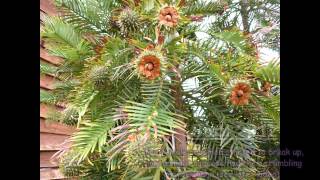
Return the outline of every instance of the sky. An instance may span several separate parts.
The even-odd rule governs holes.
[[[279,61],[280,61],[280,59],[279,52],[273,50],[268,48],[258,48],[260,60],[260,62],[264,63],[276,59]],[[216,17],[214,16],[209,16],[211,17],[207,17],[200,23],[203,29],[207,29],[210,25],[211,23],[215,21]],[[200,39],[204,39],[208,37],[209,36],[204,33],[203,33],[199,32],[201,33],[196,33],[197,37]],[[259,26],[256,21],[253,21],[251,26],[254,27]],[[209,0],[202,0],[205,1],[211,1]],[[240,25],[241,27],[241,22]],[[279,25],[278,23],[277,26]]]
[[[273,50],[269,48],[264,47],[262,48],[258,48],[260,60],[260,62],[264,63],[276,59],[280,61],[280,59],[279,52]],[[203,29],[207,29],[210,23],[214,21],[215,18],[213,17],[209,17],[204,20],[204,22],[201,22],[201,25]],[[205,33],[201,32],[196,32],[196,35],[199,39],[204,40],[207,38],[211,37]]]
[[[280,59],[279,52],[273,50],[269,48],[263,47],[262,48],[258,48],[259,54],[259,61],[263,64],[267,63],[272,60],[276,60],[280,61]],[[185,88],[195,88],[198,86],[197,83],[196,79],[191,78],[191,79],[186,80],[183,85],[184,85]],[[199,39],[204,40],[209,38],[210,37],[208,34],[201,32],[196,32],[196,35]],[[206,19],[205,19],[202,25],[203,28],[206,29],[210,23],[211,22],[215,19],[213,18],[208,18]]]
[[[261,48],[259,49],[260,53],[260,61],[263,62],[267,62],[271,60],[276,59],[280,60],[280,58],[279,53],[275,51],[268,48]]]
[[[273,50],[269,48],[264,47],[262,48],[258,48],[259,54],[259,61],[263,64],[267,63],[272,60],[276,60],[280,61],[280,59],[279,52]],[[190,90],[198,87],[198,82],[196,78],[189,78],[191,79],[187,79],[183,84],[183,88],[186,90]],[[214,21],[214,17],[210,17],[210,18],[205,19],[202,25],[205,30],[211,22]],[[199,39],[205,40],[208,36],[207,34],[199,32],[197,32],[196,35]],[[195,114],[199,115],[201,112],[201,108],[196,110]],[[253,135],[254,133],[255,135],[255,130],[251,130],[247,129],[247,131],[251,131]]]
[[[259,60],[263,63],[267,62],[271,60],[276,59],[280,60],[279,54],[278,52],[268,48],[259,48],[258,51],[259,49],[260,58]],[[205,39],[209,36],[206,34],[201,32],[197,32],[196,34],[199,39]]]

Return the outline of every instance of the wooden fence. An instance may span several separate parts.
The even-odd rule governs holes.
[[[63,175],[59,171],[58,165],[58,161],[51,159],[52,155],[62,148],[66,145],[60,145],[76,130],[72,127],[66,126],[62,124],[58,123],[46,122],[47,113],[49,108],[53,108],[62,109],[62,107],[53,107],[47,104],[40,103],[40,180],[55,179],[64,179]],[[49,55],[46,49],[46,45],[44,41],[40,40],[40,63],[44,63],[48,64],[52,66],[58,66],[63,60],[63,59]],[[54,82],[58,81],[54,76],[47,74],[40,76],[40,90],[47,91],[51,91],[54,87]],[[53,16],[57,15],[57,13],[52,2],[54,0],[40,0],[40,14],[44,13],[48,15]],[[42,23],[41,16],[40,17],[40,27]]]

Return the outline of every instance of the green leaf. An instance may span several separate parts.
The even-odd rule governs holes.
[[[242,52],[244,52],[249,51],[247,50],[251,48],[250,47],[248,43],[246,38],[243,35],[241,31],[235,30],[229,30],[231,31],[213,32],[209,32],[210,35],[219,39],[223,41],[224,42],[230,43],[234,46],[239,50]]]
[[[223,12],[223,5],[217,2],[209,1],[210,2],[202,1],[194,1],[194,3],[192,4],[190,4],[184,8],[184,13],[187,15],[210,15],[217,14]]]
[[[144,10],[148,12],[149,11],[153,9],[154,8],[155,2],[154,0],[143,0],[143,4]]]
[[[160,176],[161,168],[157,168],[157,169],[153,178],[153,180],[160,180]]]
[[[58,10],[62,12],[62,17],[64,21],[73,25],[78,29],[83,32],[98,33],[107,33],[107,29],[109,25],[108,22],[111,13],[110,10],[111,5],[117,5],[117,3],[109,3],[105,1],[87,0],[88,1],[70,0],[55,0]]]
[[[171,130],[176,128],[180,129],[184,129],[184,123],[181,119],[185,118],[184,117],[175,113],[169,112],[159,107],[156,107],[151,105],[134,102],[127,102],[130,104],[126,106],[124,111],[128,114],[128,122],[130,126],[135,127],[144,127],[142,130],[145,134],[148,127],[152,133],[157,133],[157,136],[160,136],[167,135],[171,133],[175,133],[175,132]]]
[[[71,137],[72,147],[78,149],[78,155],[73,159],[77,159],[79,163],[80,162],[84,160],[89,154],[94,152],[96,149],[99,153],[100,152],[102,151],[102,147],[106,144],[109,130],[114,126],[114,122],[111,117],[102,117],[101,119],[91,122],[87,122],[82,124],[84,125],[78,129],[80,130],[77,132]]]
[[[94,93],[90,94],[90,96],[86,97],[83,99],[82,98],[84,97],[81,97],[82,102],[80,103],[85,103],[80,105],[78,104],[77,103],[78,115],[79,113],[78,120],[78,128],[81,122],[82,118],[87,111],[88,108],[90,104],[93,101],[94,97],[99,93],[97,92],[92,92]]]
[[[41,74],[45,74],[54,75],[57,71],[57,67],[56,67],[52,65],[50,65],[47,63],[40,62],[40,72]]]
[[[56,101],[56,97],[51,93],[49,91],[41,90],[40,88],[40,102],[50,104],[54,104],[58,101]]]
[[[80,60],[85,58],[92,54],[91,49],[88,42],[82,38],[82,35],[71,25],[64,22],[58,17],[50,17],[46,16],[44,19],[44,26],[41,32],[41,35],[44,40],[46,40],[48,50],[52,55],[59,56],[68,60]]]
[[[280,85],[280,62],[275,60],[270,62],[269,63],[267,66],[263,66],[257,70],[255,74],[256,76],[264,81],[271,83],[275,85]]]
[[[81,35],[75,30],[73,26],[62,21],[60,18],[56,17],[50,17],[46,16],[44,19],[44,27],[41,33],[41,36],[46,39],[46,41],[50,43],[50,40],[57,43],[66,44],[72,47],[77,48],[78,46],[81,42]]]
[[[144,81],[141,85],[141,94],[145,103],[148,104],[158,106],[158,105],[163,108],[166,109],[172,109],[174,108],[173,101],[174,103],[174,99],[170,93],[170,85],[169,83],[164,81],[165,80],[158,80],[160,81],[155,81],[151,83]]]

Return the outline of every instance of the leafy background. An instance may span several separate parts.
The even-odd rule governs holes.
[[[172,2],[148,0],[143,1],[73,0],[56,0],[61,17],[44,17],[44,25],[41,31],[41,37],[47,41],[50,54],[64,58],[63,64],[56,68],[40,63],[41,74],[53,74],[62,81],[56,84],[53,93],[40,91],[41,102],[51,104],[67,103],[66,108],[61,112],[51,112],[49,119],[77,127],[78,131],[70,138],[72,145],[68,151],[64,151],[59,154],[61,171],[67,176],[78,176],[84,179],[179,179],[205,176],[212,179],[241,179],[244,173],[245,179],[253,179],[262,173],[268,172],[271,178],[276,178],[279,169],[267,163],[279,157],[268,156],[267,152],[279,146],[280,108],[280,61],[274,60],[263,63],[259,62],[259,49],[266,48],[279,51],[279,1],[272,0],[212,1],[187,1]],[[130,62],[137,61],[137,50],[142,52],[149,43],[157,45],[156,52],[166,57],[162,62],[167,65],[158,80],[150,81],[142,78]],[[229,97],[235,82],[246,80],[254,90],[248,105],[238,107],[230,104]],[[157,17],[158,11],[167,3],[178,7],[181,17],[177,28],[158,27]],[[189,138],[186,147],[190,153],[186,156],[189,162],[187,166],[166,166],[160,163],[181,161],[177,147],[179,133],[184,133]],[[198,166],[202,162],[234,162],[235,166]],[[160,31],[165,37],[164,45],[156,42]],[[263,87],[266,82],[273,84],[271,90],[265,93]],[[202,23],[192,21],[192,16],[204,19]],[[130,9],[130,14],[125,16],[121,15],[125,8]],[[146,166],[146,162],[161,162],[155,166]],[[158,153],[149,153],[150,149]],[[207,154],[195,152],[212,152]]]

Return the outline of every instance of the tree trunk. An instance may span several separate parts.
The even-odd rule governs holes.
[[[240,3],[240,8],[241,6],[240,12],[242,20],[243,30],[245,33],[249,33],[250,28],[249,25],[249,11],[248,13],[249,4],[248,0],[241,0]]]
[[[177,134],[174,134],[174,138],[173,141],[175,145],[175,151],[179,156],[181,159],[180,163],[181,163],[182,166],[187,166],[188,164],[187,142],[187,136],[186,131],[184,131],[180,129],[175,129],[175,132],[177,132]],[[176,81],[174,86],[173,89],[173,96],[175,99],[175,104],[176,112],[181,114],[182,111],[183,113],[183,105],[181,89],[181,78],[177,75],[174,79],[174,81]]]

